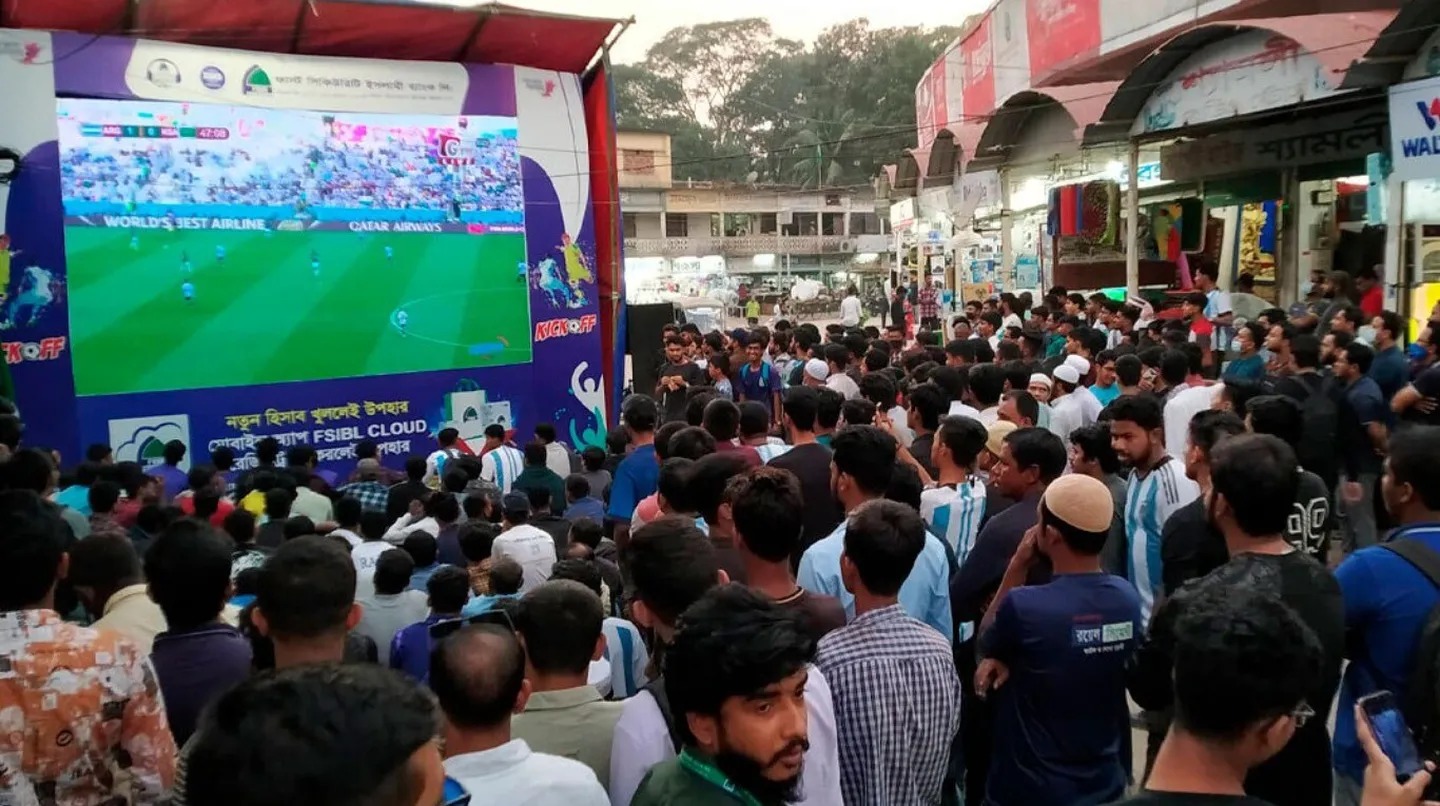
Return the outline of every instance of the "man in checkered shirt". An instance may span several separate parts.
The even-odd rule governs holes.
[[[938,330],[940,326],[940,310],[938,300],[939,292],[933,283],[923,283],[917,291],[917,319],[919,329]]]
[[[370,458],[359,460],[356,472],[357,480],[341,487],[337,491],[342,498],[351,497],[359,500],[364,511],[373,512],[386,512],[389,490],[385,485],[380,482],[381,467],[377,459]]]
[[[848,626],[831,632],[820,641],[816,663],[832,686],[839,742],[842,789],[846,806],[880,806],[940,803],[951,745],[959,726],[961,687],[955,668],[950,641],[927,624],[909,616],[898,602],[898,594],[926,543],[926,526],[915,509],[892,501],[872,501],[852,514],[845,534],[841,568],[844,584],[855,600],[855,618]]]

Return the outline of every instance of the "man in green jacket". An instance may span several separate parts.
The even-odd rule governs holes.
[[[797,800],[803,762],[808,746],[805,689],[816,645],[797,618],[768,599],[743,586],[734,584],[713,589],[681,615],[680,627],[664,656],[664,690],[684,743],[681,754],[650,769],[631,803],[637,806],[777,806]]]

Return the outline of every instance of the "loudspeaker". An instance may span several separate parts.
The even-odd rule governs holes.
[[[627,305],[627,338],[626,351],[631,355],[632,361],[631,371],[634,390],[639,393],[651,394],[658,382],[658,370],[663,359],[664,347],[661,338],[663,327],[676,322],[676,307],[670,303]]]

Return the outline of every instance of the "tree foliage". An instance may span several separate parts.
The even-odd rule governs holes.
[[[915,138],[914,86],[922,73],[958,34],[960,28],[871,28],[867,19],[857,19],[829,27],[809,47],[776,36],[764,19],[744,19],[675,28],[652,47],[640,64],[616,66],[617,114],[620,126],[670,132],[676,181],[688,178],[792,184],[810,187],[863,184]]]

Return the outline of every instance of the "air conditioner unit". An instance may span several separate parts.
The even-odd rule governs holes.
[[[848,239],[843,239],[839,245],[840,252],[845,253],[853,253],[856,249],[856,244],[854,240]]]

